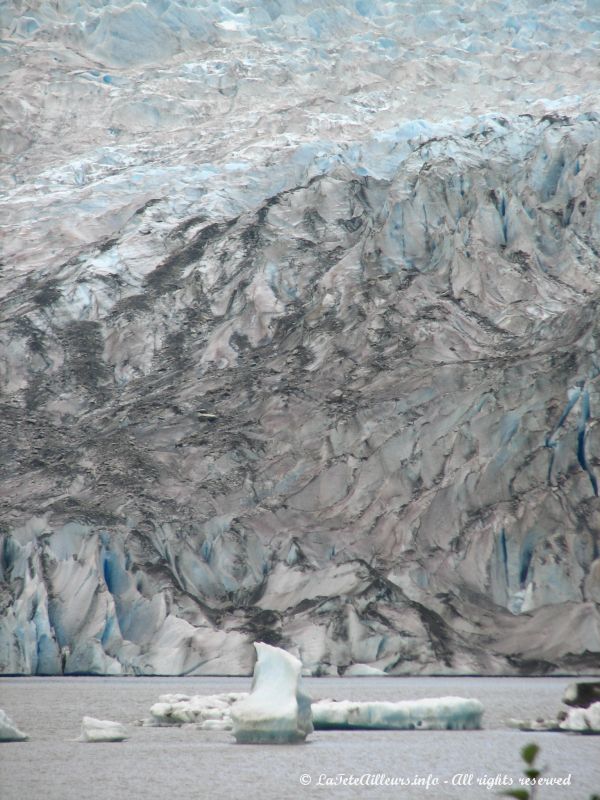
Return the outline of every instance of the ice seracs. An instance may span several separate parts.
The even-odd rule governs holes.
[[[102,720],[86,716],[82,720],[81,734],[79,741],[94,743],[101,742],[119,742],[129,738],[126,729],[121,723],[108,720]]]
[[[1,4],[3,82],[0,174],[3,263],[0,279],[0,435],[12,464],[0,476],[0,491],[9,501],[0,535],[0,591],[9,601],[0,616],[0,674],[249,675],[254,664],[254,640],[289,642],[311,675],[351,674],[349,665],[368,664],[392,674],[525,674],[588,674],[600,652],[600,564],[596,540],[600,320],[594,305],[599,292],[600,94],[596,91],[599,0],[427,2],[376,0],[268,0],[250,3],[206,0],[22,0]]]
[[[478,700],[455,697],[443,697],[410,701],[390,702],[363,702],[324,700],[313,703],[312,707],[313,723],[315,729],[340,729],[353,728],[357,729],[442,730],[471,730],[480,728],[484,707]]]
[[[311,714],[311,702],[309,697],[303,693],[300,687],[302,664],[297,658],[283,650],[263,643],[255,643],[257,656],[251,692],[248,697],[236,703],[231,709],[231,715],[234,735],[238,743],[290,743],[303,741],[313,729]]]
[[[0,741],[23,741],[28,739],[28,735],[21,731],[20,731],[12,720],[6,713],[4,710],[0,709]]]

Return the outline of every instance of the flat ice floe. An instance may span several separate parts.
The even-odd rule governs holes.
[[[251,692],[249,696],[236,703],[231,710],[234,737],[238,743],[287,743],[303,741],[313,730],[310,698],[302,692],[300,687],[302,664],[297,658],[283,650],[263,643],[255,643],[257,656]]]
[[[484,709],[479,700],[454,697],[443,697],[410,701],[390,702],[362,702],[323,700],[312,704],[313,722],[315,729],[351,729],[446,730],[469,730],[481,728],[481,721]]]
[[[23,741],[28,739],[28,735],[18,729],[12,719],[8,716],[4,710],[0,709],[0,741],[8,742],[9,741]]]
[[[108,720],[101,720],[86,716],[82,720],[81,734],[79,741],[94,743],[101,742],[119,742],[128,738],[127,732],[125,728],[121,723]]]

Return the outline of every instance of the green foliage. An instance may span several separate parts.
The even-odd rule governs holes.
[[[540,751],[539,745],[530,742],[521,749],[521,757],[525,763],[524,774],[529,780],[536,780],[543,774],[544,770],[536,768],[534,763]],[[524,788],[504,790],[499,794],[519,800],[534,800],[537,796],[537,784],[533,784],[530,791]],[[600,800],[600,795],[594,794],[590,796],[589,800]]]
[[[533,779],[538,778],[541,774],[542,773],[538,770],[534,769],[530,769],[528,770],[524,770],[524,773],[528,778]]]
[[[524,746],[521,751],[521,755],[523,759],[527,765],[532,766],[538,754],[540,749],[538,745],[534,743],[529,744]]]
[[[512,790],[507,790],[502,792],[502,794],[516,799],[517,800],[529,800],[530,796],[529,792],[525,789],[516,789]]]
[[[544,771],[535,767],[535,761],[539,753],[540,749],[538,745],[534,743],[529,743],[522,748],[521,753],[521,757],[525,763],[524,774],[530,781],[539,778]],[[500,793],[506,796],[514,798],[517,800],[535,800],[537,785],[533,784],[530,790],[523,788],[506,790]]]

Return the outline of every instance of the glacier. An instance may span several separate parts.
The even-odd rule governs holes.
[[[600,659],[599,357],[597,307],[600,284],[600,103],[597,91],[600,9],[598,0],[498,1],[269,0],[255,4],[197,1],[17,0],[0,8],[3,124],[0,138],[0,674],[250,675],[257,641],[283,647],[312,674],[598,674]]]

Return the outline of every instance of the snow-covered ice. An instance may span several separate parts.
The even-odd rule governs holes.
[[[263,643],[255,643],[257,658],[251,692],[249,696],[235,704],[231,710],[234,737],[238,743],[286,743],[303,741],[313,730],[310,699],[300,688],[302,665],[297,658],[283,650]]]
[[[410,701],[390,702],[361,702],[324,700],[312,704],[313,722],[315,729],[373,728],[377,729],[426,730],[465,730],[480,729],[484,707],[478,700],[455,697],[443,697]]]
[[[87,716],[82,718],[81,734],[79,741],[94,743],[101,742],[119,742],[129,738],[126,729],[121,723],[108,720],[102,720]]]
[[[28,735],[21,731],[20,731],[10,717],[8,716],[4,710],[0,709],[0,741],[23,741],[28,739]]]

